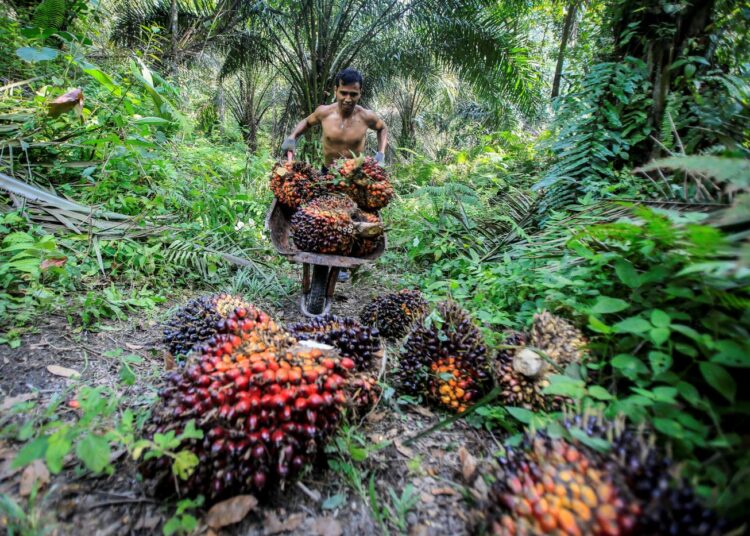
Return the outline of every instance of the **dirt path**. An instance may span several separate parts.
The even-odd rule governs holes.
[[[456,476],[462,468],[458,453],[462,446],[477,457],[497,448],[493,438],[461,422],[417,441],[410,447],[403,446],[403,440],[438,422],[441,416],[421,407],[400,405],[392,394],[381,402],[362,422],[350,424],[343,436],[348,444],[372,450],[364,461],[341,465],[338,470],[319,468],[307,473],[300,482],[267,498],[240,523],[221,529],[220,534],[353,534],[362,535],[390,533],[429,534],[463,534],[467,532],[466,508]],[[36,335],[26,335],[19,349],[0,348],[0,400],[36,393],[35,402],[45,405],[55,393],[69,392],[71,399],[77,381],[51,373],[47,366],[54,365],[81,372],[81,382],[90,385],[105,385],[126,396],[130,405],[143,409],[153,396],[165,361],[161,341],[161,323],[171,308],[163,307],[151,315],[105,324],[99,333],[73,332],[61,316],[49,316]],[[77,474],[72,463],[50,481],[27,512],[56,534],[161,534],[161,525],[174,513],[174,506],[149,496],[146,484],[137,475],[135,464],[122,452],[116,455],[114,475],[98,477]],[[332,312],[355,317],[362,305],[378,293],[373,281],[366,279],[358,285],[340,284]],[[0,440],[0,491],[25,504],[26,500],[19,497],[20,473],[9,466],[21,445]],[[144,361],[136,366],[139,382],[128,388],[117,381],[121,364],[116,352],[138,355]],[[279,321],[287,323],[302,320],[295,297],[284,301],[279,308],[259,303]],[[387,347],[386,383],[398,348]],[[192,512],[200,519],[199,533],[210,533],[201,519],[205,511]],[[61,409],[61,418],[72,417],[72,410]],[[378,444],[388,445],[379,450],[371,448]],[[370,485],[376,500],[371,501]],[[374,516],[372,506],[381,514]]]

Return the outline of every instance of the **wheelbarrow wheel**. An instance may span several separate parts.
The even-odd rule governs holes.
[[[307,312],[313,315],[323,314],[325,307],[327,286],[329,270],[328,266],[320,265],[314,265],[312,273],[311,288],[306,300],[306,306]]]

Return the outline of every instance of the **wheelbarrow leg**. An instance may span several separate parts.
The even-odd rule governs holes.
[[[309,263],[303,263],[303,267],[302,286],[304,295],[309,294],[311,285],[311,272]]]
[[[340,271],[340,267],[331,267],[329,271],[328,280],[327,284],[326,297],[329,302],[333,299],[334,292],[336,283],[338,279],[338,275]]]

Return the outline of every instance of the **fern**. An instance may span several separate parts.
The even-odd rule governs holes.
[[[53,29],[62,29],[65,21],[66,5],[66,0],[44,0],[35,8],[31,21],[33,25],[40,28]]]
[[[535,190],[548,189],[557,184],[556,190],[547,193],[547,201],[539,207],[545,209],[563,206],[580,194],[600,192],[603,187],[615,180],[616,171],[631,159],[632,154],[650,132],[647,122],[649,84],[645,65],[634,57],[619,63],[606,62],[594,65],[591,70],[574,83],[574,89],[556,102],[557,111],[554,123],[558,130],[556,141],[549,147],[555,156],[555,161],[541,180],[533,186]]]

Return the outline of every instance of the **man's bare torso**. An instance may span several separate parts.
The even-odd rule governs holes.
[[[372,128],[377,119],[374,113],[357,105],[349,116],[343,116],[338,105],[334,104],[321,106],[315,111],[321,123],[323,132],[323,154],[326,165],[341,157],[351,158],[351,157],[364,152],[366,135],[368,128]]]

